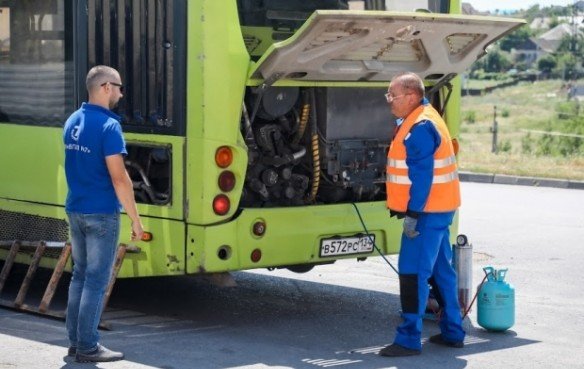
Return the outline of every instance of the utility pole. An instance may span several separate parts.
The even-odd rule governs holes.
[[[492,153],[497,153],[497,134],[498,130],[497,117],[497,109],[495,104],[494,106],[494,111],[493,126],[491,129],[492,135],[493,133],[492,140]]]

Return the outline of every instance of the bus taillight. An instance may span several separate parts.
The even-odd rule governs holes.
[[[228,213],[230,209],[230,202],[229,198],[225,195],[224,194],[220,194],[215,197],[213,201],[213,208],[214,212],[218,215],[224,215]]]
[[[235,176],[233,172],[229,171],[223,171],[220,175],[218,179],[218,185],[221,190],[225,192],[229,192],[230,191],[234,188],[235,184]]]
[[[226,168],[232,163],[233,159],[233,154],[232,149],[226,146],[222,146],[217,149],[215,156],[215,160],[217,165],[221,168]]]

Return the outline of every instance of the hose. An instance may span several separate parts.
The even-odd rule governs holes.
[[[313,164],[313,179],[310,194],[308,198],[309,201],[314,201],[316,197],[319,188],[320,180],[320,162],[319,143],[319,139],[316,114],[314,90],[310,90],[310,97],[311,101],[310,106],[311,130],[311,141]]]
[[[306,103],[302,106],[301,116],[300,117],[300,122],[297,134],[294,138],[292,142],[295,144],[297,144],[303,136],[310,116],[310,104]]]
[[[351,203],[355,209],[359,218],[360,221],[366,234],[369,238],[370,242],[371,242],[378,253],[395,272],[399,277],[399,273],[398,271],[393,265],[385,256],[377,246],[375,243],[364,222],[358,208],[355,203]]]

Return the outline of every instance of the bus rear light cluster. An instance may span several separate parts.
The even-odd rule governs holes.
[[[213,201],[213,211],[218,215],[224,215],[228,213],[230,209],[230,202],[229,198],[225,195],[224,194],[220,194],[216,196],[215,197]]]
[[[228,192],[232,190],[235,186],[235,175],[230,171],[226,170],[221,173],[218,179],[218,185],[220,189],[224,192]]]
[[[230,166],[233,161],[233,152],[231,148],[227,146],[221,146],[216,150],[215,157],[215,162],[218,167],[224,169]],[[229,170],[222,171],[218,178],[218,186],[222,192],[230,192],[235,186],[235,176],[233,172]],[[216,215],[226,215],[230,210],[230,200],[228,196],[224,194],[218,194],[213,200],[213,210]]]

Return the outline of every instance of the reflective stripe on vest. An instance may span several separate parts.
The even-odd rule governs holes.
[[[458,174],[454,152],[449,132],[439,113],[431,105],[424,105],[418,107],[405,119],[390,146],[388,154],[386,173],[387,207],[398,212],[406,212],[410,197],[411,182],[408,175],[409,169],[405,159],[407,154],[404,142],[407,136],[415,124],[424,120],[432,122],[442,141],[434,154],[432,181],[429,194],[423,212],[444,212],[456,210],[460,205],[460,194]]]
[[[458,179],[458,172],[455,170],[454,172],[442,175],[434,175],[433,177],[432,184],[441,184],[451,182]],[[399,184],[404,184],[411,185],[411,181],[407,175],[387,175],[387,182]]]
[[[444,159],[434,160],[434,168],[443,168],[456,163],[456,159],[454,155]],[[390,159],[388,157],[387,164],[388,166],[400,169],[408,169],[407,165],[406,160],[402,160]]]

